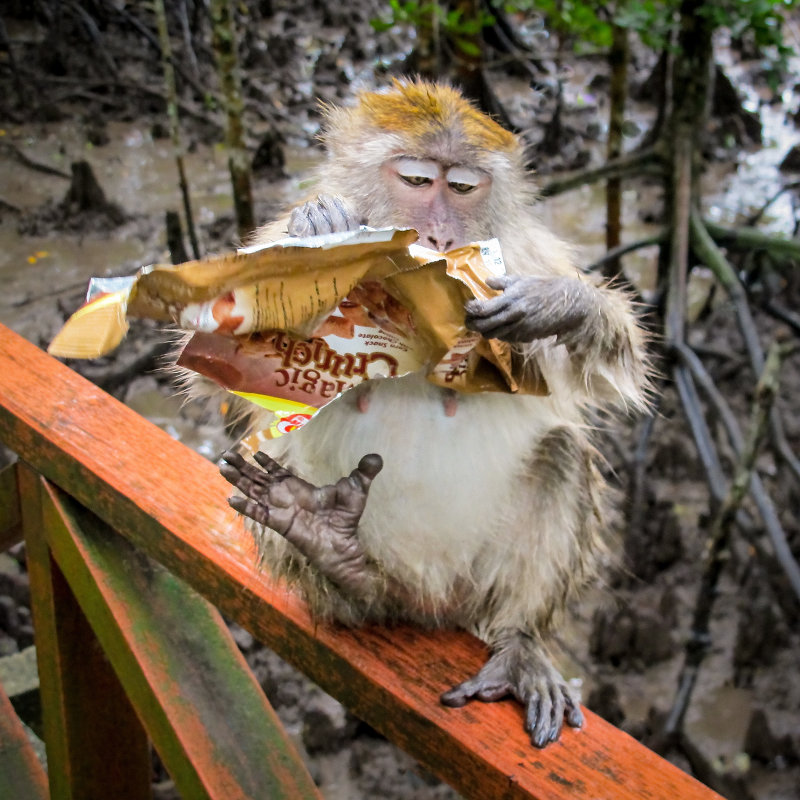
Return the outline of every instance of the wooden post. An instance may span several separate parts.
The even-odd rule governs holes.
[[[149,744],[142,727],[61,571],[52,559],[45,535],[39,479],[28,467],[19,466],[19,481],[35,629],[51,800],[151,800]]]

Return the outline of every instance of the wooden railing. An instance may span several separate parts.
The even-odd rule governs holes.
[[[719,796],[587,710],[584,730],[567,730],[560,741],[540,751],[531,747],[523,731],[520,708],[512,701],[447,709],[438,702],[439,693],[478,669],[487,656],[483,644],[463,632],[425,632],[410,626],[349,628],[314,624],[300,598],[256,569],[252,542],[226,501],[230,489],[214,466],[19,336],[0,325],[0,438],[21,461],[0,477],[0,547],[24,533],[30,575],[51,798],[150,798],[148,746],[152,742],[184,798],[299,798],[320,796],[223,624],[217,608],[302,671],[356,714],[468,798],[610,799],[673,798],[708,800]],[[17,752],[13,767],[31,775],[30,792],[16,797],[47,797],[44,782],[13,723],[0,724],[1,753]]]

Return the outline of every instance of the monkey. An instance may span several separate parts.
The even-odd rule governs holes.
[[[553,665],[547,643],[569,600],[595,575],[606,558],[608,518],[614,509],[591,435],[596,422],[611,409],[646,409],[648,378],[646,337],[629,296],[619,288],[593,280],[576,267],[571,249],[536,219],[534,181],[525,168],[523,141],[474,107],[454,86],[415,79],[397,79],[384,91],[361,91],[354,106],[326,106],[322,138],[328,155],[318,174],[317,195],[255,233],[255,242],[356,229],[360,226],[414,228],[422,245],[441,252],[495,236],[500,242],[508,274],[489,279],[497,296],[465,303],[466,326],[484,337],[510,342],[515,369],[545,381],[547,394],[458,393],[435,386],[420,373],[368,381],[342,394],[300,429],[274,440],[250,462],[233,450],[223,454],[222,474],[241,492],[228,501],[253,528],[264,564],[275,574],[301,587],[315,616],[349,625],[402,620],[429,627],[460,627],[484,640],[490,655],[481,670],[443,693],[440,701],[451,707],[514,696],[523,706],[525,728],[534,747],[558,740],[564,725],[580,728],[584,721],[577,693]],[[268,426],[255,412],[252,427]]]

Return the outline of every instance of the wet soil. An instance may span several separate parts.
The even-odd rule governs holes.
[[[171,141],[165,137],[163,104],[152,91],[162,83],[152,46],[128,18],[95,8],[100,26],[93,31],[66,14],[57,33],[14,2],[5,20],[17,72],[0,57],[0,184],[0,320],[43,347],[80,303],[89,276],[133,273],[142,264],[168,260],[164,214],[181,209]],[[584,703],[646,743],[652,743],[674,701],[700,579],[710,509],[705,475],[677,396],[664,381],[652,435],[642,460],[634,459],[644,422],[632,419],[601,441],[612,480],[628,498],[637,464],[645,476],[640,506],[622,503],[619,548],[622,566],[573,610],[558,642],[565,673],[582,677]],[[731,798],[800,798],[800,633],[800,613],[781,577],[756,554],[764,539],[756,528],[753,542],[735,534],[714,607],[710,645],[686,719],[684,742],[666,755]],[[255,184],[258,219],[266,220],[306,192],[305,171],[321,157],[313,139],[320,123],[316,98],[344,102],[358,85],[374,85],[389,68],[399,70],[413,40],[406,29],[374,34],[368,22],[382,10],[377,0],[366,0],[338,9],[314,2],[299,15],[291,3],[252,3],[243,60],[250,152],[262,151]],[[234,636],[329,800],[365,798],[448,798],[457,796],[235,625]],[[755,66],[724,50],[720,57],[766,130],[765,147],[748,146],[739,124],[718,122],[706,178],[708,216],[730,225],[743,220],[777,190],[781,180],[777,168],[797,134],[790,119],[799,103],[790,83],[775,93]],[[201,25],[190,51],[176,44],[178,61],[184,72],[182,131],[200,246],[204,253],[230,249],[236,242],[226,158],[219,146],[222,117],[201,88],[214,85],[206,26]],[[212,460],[232,439],[217,411],[182,405],[160,369],[165,334],[155,326],[140,322],[112,357],[70,365]],[[755,383],[730,304],[701,268],[693,276],[691,341],[745,429]],[[572,133],[560,153],[537,165],[543,180],[556,168],[600,161],[606,112],[603,63],[585,57],[569,65],[566,120]],[[543,204],[543,217],[559,234],[577,243],[585,263],[603,253],[603,193],[589,186]],[[0,657],[34,644],[23,545],[0,555]],[[492,70],[492,86],[532,145],[541,139],[552,110],[552,74],[544,73],[536,92],[519,76]],[[796,556],[800,555],[800,488],[770,451],[758,463]],[[661,204],[658,186],[633,181],[624,195],[627,238],[655,233]],[[66,205],[72,163],[89,163],[108,201],[121,211],[110,215]],[[800,356],[795,349],[782,370],[779,402],[789,443],[800,451]],[[651,248],[625,260],[625,270],[646,298],[652,297],[655,253]],[[763,220],[769,229],[792,233],[797,195],[786,192]],[[791,270],[761,292],[774,292],[787,309],[800,305],[800,282]],[[643,135],[656,110],[639,100],[633,113],[632,144]],[[761,341],[767,343],[782,325],[757,313]],[[637,54],[637,83],[642,83],[654,59]],[[161,774],[156,796],[175,796],[167,775]],[[723,449],[724,466],[730,471],[734,458]],[[625,526],[632,512],[641,524]]]

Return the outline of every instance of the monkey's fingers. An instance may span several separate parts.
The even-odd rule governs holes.
[[[375,453],[363,456],[358,464],[356,469],[352,472],[350,477],[357,479],[364,489],[366,490],[374,479],[383,468],[383,461],[381,456]]]
[[[220,464],[220,472],[231,484],[240,488],[239,481],[247,481],[266,488],[273,480],[266,471],[260,469],[256,466],[249,463],[239,454],[232,451],[227,451],[222,455],[222,459],[227,463]]]
[[[511,305],[511,299],[506,295],[502,294],[486,300],[472,299],[465,303],[465,310],[468,323],[470,320],[477,321],[487,318],[490,318],[499,313],[501,313]]]
[[[356,468],[346,477],[341,478],[334,487],[326,487],[334,490],[336,505],[344,512],[352,516],[353,522],[353,535],[364,509],[371,484],[374,479],[383,467],[383,459],[377,454],[368,454],[363,457]]]
[[[526,318],[526,310],[521,304],[514,302],[507,302],[504,306],[498,307],[493,314],[482,316],[467,315],[464,322],[468,328],[479,333],[487,339],[491,338],[506,339],[510,341],[525,341],[524,334],[520,329]]]
[[[292,472],[281,465],[265,453],[261,451],[254,453],[254,459],[270,477],[274,481],[293,476]]]
[[[319,209],[330,224],[331,232],[337,232],[354,230],[358,230],[360,226],[360,222],[352,211],[339,196],[321,195],[318,198]]]
[[[496,290],[505,290],[520,280],[519,276],[505,274],[503,275],[497,275],[487,278],[486,282],[489,287]]]
[[[341,198],[321,194],[316,200],[308,202],[292,211],[288,225],[288,231],[291,236],[301,237],[339,232],[358,229],[360,223]]]
[[[263,526],[269,527],[269,506],[247,498],[236,495],[229,498],[228,502],[231,507],[239,513],[257,522]]]

